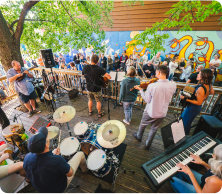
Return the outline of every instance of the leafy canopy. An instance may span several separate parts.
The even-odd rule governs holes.
[[[153,26],[152,28],[146,28],[146,30],[141,33],[136,35],[134,38],[136,41],[134,42],[134,46],[139,45],[145,46],[150,49],[155,51],[158,50],[166,50],[161,45],[165,42],[163,41],[169,37],[169,36],[166,32],[162,35],[158,35],[157,32],[165,29],[169,29],[173,27],[177,27],[179,28],[177,34],[181,31],[193,31],[189,24],[196,22],[202,22],[208,17],[211,15],[216,15],[222,12],[222,7],[220,3],[216,1],[213,1],[207,5],[202,5],[201,1],[197,0],[195,1],[180,1],[172,6],[172,9],[165,13],[165,14],[169,16],[161,22],[156,22]],[[221,16],[218,23],[220,24],[222,20]]]
[[[60,51],[69,52],[69,47],[79,49],[83,47],[88,48],[92,46],[96,51],[101,51],[105,49],[105,45],[100,44],[105,37],[105,33],[102,29],[103,26],[112,27],[112,20],[110,16],[110,13],[113,8],[113,1],[44,1],[40,1],[29,11],[25,19],[23,32],[21,38],[21,43],[26,45],[27,51],[30,56],[36,56],[40,49],[52,48],[54,52]],[[4,4],[0,5],[1,11],[9,26],[11,25],[11,34],[16,28],[16,20],[18,20],[22,9],[27,0],[15,1],[17,0],[9,0]]]

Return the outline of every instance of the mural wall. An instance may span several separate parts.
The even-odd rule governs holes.
[[[186,61],[190,58],[195,58],[194,71],[197,65],[202,65],[208,69],[210,60],[213,59],[215,54],[219,54],[222,61],[222,31],[193,31],[183,32],[177,33],[177,31],[165,31],[169,34],[169,38],[165,42],[165,46],[166,50],[161,52],[161,57],[163,61],[167,54],[171,53],[174,54],[179,54],[179,58],[185,58]],[[120,56],[125,49],[128,55],[132,54],[134,49],[142,56],[144,55],[145,51],[150,49],[143,48],[139,46],[126,49],[126,45],[133,41],[133,37],[140,32],[138,31],[111,31],[106,33],[106,37],[103,43],[107,45],[107,48],[104,55],[115,55],[115,51]],[[69,54],[65,55],[67,60],[72,60],[73,55],[79,51],[73,49]],[[87,55],[91,55],[92,48],[90,49],[81,49],[80,52]],[[222,72],[220,72],[217,77],[217,82],[218,80],[222,81]],[[155,54],[150,52],[149,59]],[[218,68],[222,70],[222,65]],[[165,33],[164,31],[160,32],[161,34]]]

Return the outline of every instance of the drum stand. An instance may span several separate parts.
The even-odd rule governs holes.
[[[70,137],[72,136],[70,128],[68,122],[66,122],[67,124],[68,129]]]

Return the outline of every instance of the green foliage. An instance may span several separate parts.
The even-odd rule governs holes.
[[[78,1],[39,1],[27,14],[21,39],[21,43],[26,45],[27,51],[30,56],[37,56],[40,49],[52,48],[54,52],[62,51],[63,52],[69,52],[69,47],[79,49],[83,47],[88,48],[92,46],[96,51],[103,51],[106,46],[99,43],[105,38],[105,33],[102,29],[103,26],[112,27],[112,21],[110,14],[113,8],[113,1]],[[0,8],[5,18],[9,25],[14,21],[18,19],[22,9],[27,0],[16,1],[14,0],[9,0],[4,4],[0,5]],[[16,22],[12,29],[15,31],[17,23]]]
[[[167,13],[164,13],[169,16],[161,22],[156,22],[153,26],[152,28],[145,28],[147,29],[133,38],[137,40],[134,45],[146,45],[148,41],[149,43],[148,48],[152,49],[150,50],[155,50],[161,48],[160,45],[163,44],[165,39],[167,39],[167,36],[163,35],[158,37],[157,39],[156,35],[159,30],[169,29],[175,27],[179,28],[177,34],[181,31],[191,31],[192,29],[190,26],[191,23],[198,22],[202,22],[208,17],[211,15],[216,15],[222,12],[222,7],[220,3],[216,1],[213,1],[207,5],[202,5],[201,1],[197,0],[195,1],[180,1],[172,6],[172,10],[171,8]],[[219,20],[220,21],[218,25],[221,24],[222,18],[221,16]],[[159,40],[160,42],[159,43],[155,42],[155,41]]]

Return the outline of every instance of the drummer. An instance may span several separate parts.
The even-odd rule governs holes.
[[[28,178],[32,184],[35,189],[39,192],[46,193],[62,193],[68,186],[73,178],[79,165],[83,173],[88,170],[83,152],[78,152],[74,155],[72,159],[71,158],[67,164],[66,160],[61,156],[59,156],[61,150],[58,148],[52,151],[49,148],[50,143],[48,137],[47,139],[48,134],[48,130],[44,127],[40,127],[37,133],[29,139],[28,148],[31,153],[27,154],[24,160],[24,164],[23,166],[26,172]]]
[[[21,176],[25,176],[26,175],[24,170],[23,167],[23,162],[18,162],[16,163],[15,163],[7,165],[0,165],[0,180],[4,178],[13,173],[18,172],[19,172]],[[10,158],[10,154],[8,153],[4,153],[4,150],[9,147],[7,144],[4,144],[0,146],[0,163],[1,163],[6,160]]]

